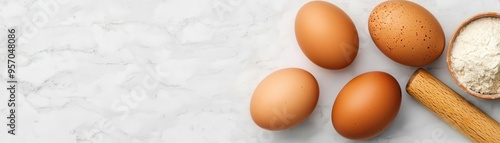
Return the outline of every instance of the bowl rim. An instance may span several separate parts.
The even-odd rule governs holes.
[[[500,13],[492,12],[487,12],[485,13],[481,13],[474,16],[468,19],[461,24],[455,31],[448,44],[447,49],[446,56],[446,60],[448,71],[455,83],[464,91],[473,96],[478,98],[491,100],[494,99],[499,99],[500,97],[500,93],[494,94],[487,94],[489,95],[479,93],[466,88],[460,83],[453,72],[451,68],[451,62],[450,58],[451,52],[451,48],[452,48],[456,38],[460,33],[464,26],[465,26],[474,21],[482,18],[489,17],[500,18]]]

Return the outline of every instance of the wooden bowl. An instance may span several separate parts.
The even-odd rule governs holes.
[[[484,13],[476,15],[462,23],[456,30],[453,35],[449,43],[448,42],[448,47],[446,55],[446,59],[448,70],[454,81],[461,89],[469,94],[478,98],[487,99],[496,99],[500,98],[500,93],[494,94],[487,94],[489,95],[482,94],[472,90],[468,89],[460,83],[455,75],[451,69],[451,60],[450,62],[451,49],[453,48],[453,44],[456,38],[460,33],[461,29],[465,26],[474,21],[481,18],[490,17],[500,18],[500,13],[490,12],[488,13]]]

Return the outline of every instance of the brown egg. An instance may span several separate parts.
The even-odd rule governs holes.
[[[313,75],[303,69],[293,68],[287,68],[272,73],[262,80],[255,90],[252,97],[250,105],[250,111],[253,121],[262,128],[269,130],[282,130],[290,128],[306,120],[313,111],[316,106],[319,96],[319,87],[316,80]]]
[[[337,96],[332,109],[332,122],[335,129],[339,134],[348,139],[359,140],[368,139],[377,136],[385,130],[395,118],[399,110],[401,102],[401,90],[399,85],[395,78],[384,72],[367,72],[356,77],[347,83],[342,89]]]
[[[341,69],[351,64],[357,55],[359,42],[358,35],[353,22],[344,11],[332,4],[324,1],[313,1],[304,5],[299,11],[296,17],[295,24],[295,32],[298,43],[302,51],[306,56],[309,59],[318,66],[328,69]]]
[[[428,65],[437,59],[443,52],[445,44],[445,40],[444,33],[441,26],[435,17],[431,13],[421,6],[410,1],[396,0],[391,0],[382,3],[375,7],[370,16],[368,24],[370,34],[372,39],[376,45],[386,56],[395,61],[402,64],[415,67]]]

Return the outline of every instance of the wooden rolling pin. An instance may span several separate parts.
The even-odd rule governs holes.
[[[409,80],[406,87],[406,92],[430,110],[440,118],[474,142],[481,143],[500,143],[500,124],[468,101],[429,73],[423,69],[418,69]]]

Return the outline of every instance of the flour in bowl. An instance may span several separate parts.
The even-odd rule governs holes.
[[[486,17],[475,20],[463,27],[453,43],[450,55],[451,69],[458,81],[465,87],[470,90],[483,94],[495,94],[500,93],[500,18]]]

